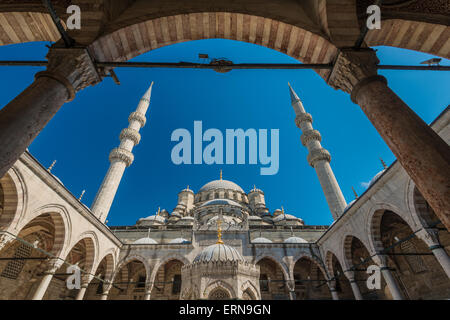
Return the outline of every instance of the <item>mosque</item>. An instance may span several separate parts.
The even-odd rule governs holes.
[[[141,218],[132,226],[106,226],[105,221],[125,170],[134,160],[132,149],[142,140],[139,131],[145,124],[153,86],[153,82],[128,118],[129,126],[120,132],[120,145],[109,154],[110,166],[90,208],[74,196],[51,171],[52,167],[44,168],[27,150],[0,181],[0,299],[108,300],[227,299],[263,300],[270,299],[303,300],[322,299],[445,299],[450,297],[449,233],[399,163],[395,162],[374,176],[367,190],[347,205],[330,165],[331,155],[321,144],[322,136],[312,127],[313,119],[291,86],[289,88],[296,124],[302,133],[301,142],[308,150],[307,161],[315,170],[334,221],[331,226],[308,225],[299,217],[280,208],[271,213],[266,205],[265,192],[255,187],[247,192],[235,182],[223,179],[221,171],[218,179],[206,183],[197,191],[186,188],[178,192],[178,200],[173,210],[160,209],[153,215]],[[448,143],[450,139],[450,112],[448,107],[430,126]],[[80,288],[69,289],[67,285],[69,274],[66,270],[69,265],[77,265],[81,271]],[[370,275],[367,270],[372,265],[379,267],[380,288],[372,288],[366,284]]]

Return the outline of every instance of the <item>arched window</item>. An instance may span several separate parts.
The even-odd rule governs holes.
[[[224,289],[220,288],[215,288],[210,294],[208,298],[210,300],[226,300],[231,298],[227,292]]]

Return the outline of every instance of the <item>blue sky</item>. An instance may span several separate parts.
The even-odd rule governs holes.
[[[379,158],[390,164],[396,159],[358,106],[352,103],[348,95],[330,88],[313,70],[236,70],[223,74],[210,70],[117,68],[116,72],[121,82],[119,87],[109,77],[98,85],[79,92],[75,100],[65,104],[28,149],[47,168],[56,158],[57,164],[52,171],[77,198],[82,190],[87,189],[82,202],[90,206],[108,168],[108,153],[120,143],[118,137],[122,128],[126,127],[128,115],[133,111],[151,81],[155,82],[146,125],[141,131],[141,143],[134,148],[135,162],[126,170],[108,218],[108,225],[132,225],[140,218],[153,214],[160,207],[171,211],[176,205],[178,192],[188,185],[195,191],[209,181],[219,178],[219,170],[223,168],[223,177],[237,183],[247,192],[255,185],[265,192],[266,203],[271,212],[283,206],[286,212],[301,217],[308,224],[326,225],[333,221],[314,170],[306,162],[307,151],[300,143],[301,132],[295,125],[287,84],[288,80],[302,100],[305,108],[314,118],[313,127],[322,133],[322,144],[332,155],[331,165],[347,201],[353,200],[352,185],[360,195],[365,189],[364,185],[382,168]],[[171,160],[171,150],[176,143],[170,140],[171,132],[178,128],[185,128],[192,132],[194,120],[202,120],[204,130],[218,127],[224,134],[226,129],[280,129],[280,167],[277,175],[260,176],[260,165],[174,165]],[[295,60],[279,52],[259,46],[235,41],[214,39],[188,42],[164,47],[139,56],[131,61],[199,62],[198,53],[207,53],[211,57],[225,57],[236,63],[291,63]],[[387,78],[391,88],[428,124],[443,111],[450,101],[449,76],[446,72],[396,71],[380,71]],[[0,67],[0,106],[4,106],[31,83],[39,67]],[[20,59],[43,60],[47,51],[45,42],[5,46],[0,47],[0,60]],[[382,64],[417,64],[432,57],[426,54],[389,47],[378,47],[378,55]],[[448,66],[448,60],[441,63]]]

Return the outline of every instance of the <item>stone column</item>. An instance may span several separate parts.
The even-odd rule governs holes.
[[[339,297],[337,293],[336,288],[335,281],[329,281],[331,280],[327,281],[327,283],[329,287],[331,294],[333,300],[339,300]]]
[[[354,294],[355,300],[364,300],[361,293],[358,285],[355,279],[355,276],[353,271],[345,271],[344,273],[348,280],[349,280],[353,294]]]
[[[416,235],[427,244],[437,260],[449,278],[450,278],[450,259],[445,250],[442,246],[439,241],[438,234],[438,230],[434,229],[423,229]]]
[[[83,300],[84,296],[89,285],[91,280],[93,279],[93,276],[89,274],[83,274],[81,278],[81,285],[76,297],[76,300]]]
[[[287,286],[289,293],[289,299],[292,300],[296,300],[295,287],[295,280],[288,280],[287,282]]]
[[[108,300],[108,296],[111,288],[112,287],[112,283],[105,281],[104,284],[103,291],[101,296],[101,300]]]
[[[44,271],[44,275],[41,281],[32,298],[32,300],[42,300],[49,285],[51,281],[53,276],[56,272],[62,265],[65,262],[61,259],[54,258],[56,259],[51,259],[48,263],[47,269],[48,270]]]
[[[383,76],[377,75],[377,64],[379,63],[374,50],[366,48],[358,50],[348,49],[341,49],[327,83],[336,89],[340,89],[351,94],[352,101],[358,104],[397,158],[405,170],[414,182],[421,193],[447,228],[450,231],[450,190],[447,185],[450,180],[450,148],[444,140],[435,132],[396,95],[387,85],[387,81]]]
[[[371,258],[375,261],[379,267],[384,279],[385,280],[387,285],[394,300],[402,300],[404,299],[403,294],[392,274],[388,266],[387,267],[387,262],[385,256],[380,255],[376,255]]]
[[[147,283],[145,287],[145,291],[144,300],[150,300],[151,296],[152,286],[150,283]]]
[[[0,166],[0,178],[4,175],[7,171],[12,166],[64,103],[73,100],[77,92],[89,85],[93,85],[102,81],[86,49],[82,48],[58,48],[52,47],[47,54],[48,63],[47,70],[36,73],[34,82],[20,94],[0,110]]]

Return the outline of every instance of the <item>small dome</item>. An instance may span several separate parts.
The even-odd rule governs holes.
[[[163,216],[159,215],[153,215],[149,216],[145,218],[139,219],[142,221],[152,221],[162,223],[164,224],[166,221],[166,220]]]
[[[238,185],[233,182],[226,180],[215,180],[206,184],[202,187],[200,188],[199,192],[208,191],[216,189],[224,189],[238,191],[244,193],[243,189]]]
[[[282,210],[280,209],[276,209],[273,214],[274,217],[279,215],[282,214]]]
[[[385,169],[381,171],[376,174],[370,181],[368,187],[370,187],[374,182],[375,184],[375,181],[379,179],[379,178],[385,171]]]
[[[144,238],[139,239],[133,242],[133,244],[159,244],[153,239],[148,237],[144,237]]]
[[[172,244],[186,244],[191,243],[191,242],[185,239],[180,237],[181,238],[176,238],[171,240],[169,243]]]
[[[292,215],[288,214],[280,214],[273,218],[273,221],[276,222],[284,220],[301,220],[301,219]]]
[[[356,199],[353,200],[347,204],[348,205],[344,208],[344,212],[348,210],[353,204],[354,202],[355,204]]]
[[[290,237],[284,240],[284,243],[308,243],[307,241],[302,238],[293,236],[291,237]]]
[[[253,243],[272,243],[272,241],[264,237],[257,237],[259,238],[255,238],[252,242]]]
[[[226,199],[212,199],[214,200],[210,200],[202,204],[201,207],[205,206],[214,205],[230,205],[235,206],[242,207],[241,205],[234,201]]]
[[[254,215],[252,215],[248,217],[248,220],[261,221],[262,219],[261,217]]]
[[[229,261],[231,262],[244,261],[244,259],[240,253],[234,248],[224,244],[214,244],[203,249],[201,253],[194,258],[194,263],[199,262],[225,262]]]

